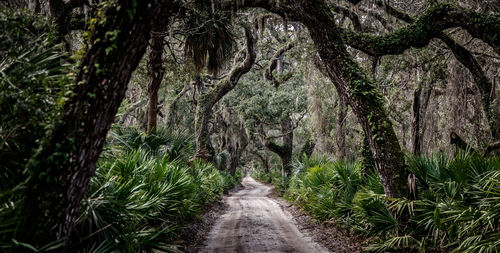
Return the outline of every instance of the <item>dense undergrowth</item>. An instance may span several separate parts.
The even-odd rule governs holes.
[[[227,152],[220,152],[214,164],[188,160],[194,155],[193,140],[190,135],[176,132],[168,129],[159,129],[153,134],[145,135],[141,129],[116,127],[111,132],[97,165],[95,175],[91,180],[79,212],[68,252],[150,252],[154,250],[175,251],[180,230],[188,223],[194,220],[212,203],[219,200],[224,192],[238,184],[241,179],[241,172],[234,177],[222,170],[228,163]],[[65,104],[71,93],[75,63],[55,40],[55,31],[48,20],[25,11],[13,11],[0,8],[0,59],[0,139],[0,252],[41,252],[56,248],[62,244],[57,242],[38,248],[16,240],[22,232],[17,229],[22,222],[22,213],[30,180],[34,175],[27,166],[43,140],[50,132],[54,123],[64,112]]]
[[[460,152],[451,157],[442,154],[425,157],[408,157],[408,170],[416,176],[417,200],[399,199],[386,199],[378,175],[373,171],[364,171],[359,162],[331,161],[323,156],[310,158],[296,163],[294,173],[288,180],[285,187],[281,186],[280,174],[275,171],[270,173],[256,172],[253,176],[265,182],[270,182],[278,186],[284,197],[310,214],[320,220],[332,219],[350,231],[367,235],[373,238],[372,243],[364,250],[379,252],[394,251],[413,252],[498,252],[500,248],[500,157],[483,157],[464,152]]]
[[[228,173],[217,169],[212,164],[201,162],[187,162],[193,151],[191,137],[174,133],[165,129],[160,129],[153,134],[145,135],[134,128],[130,129],[115,129],[109,139],[109,144],[99,160],[96,175],[92,178],[87,195],[83,201],[80,216],[77,221],[74,235],[75,247],[84,252],[107,251],[130,252],[148,252],[155,248],[164,251],[175,250],[175,241],[184,225],[192,221],[212,203],[219,200],[224,192],[234,187],[242,179],[239,172],[234,178]]]
[[[221,199],[222,194],[240,183],[242,176],[239,170],[234,177],[225,171],[218,170],[213,164],[199,161],[188,161],[193,153],[192,136],[176,133],[167,129],[158,129],[155,133],[147,135],[137,128],[114,128],[107,140],[107,144],[98,162],[96,172],[90,183],[74,228],[70,252],[151,252],[156,249],[162,252],[176,252],[181,229],[194,220],[213,203]],[[21,189],[16,191],[1,190],[0,197],[6,197],[16,202],[6,202],[0,209],[0,240],[0,252],[16,252],[21,246],[36,251],[44,251],[8,238],[15,238],[16,224],[19,220],[19,213],[15,211],[17,206],[22,204],[24,183],[20,182],[14,189]]]

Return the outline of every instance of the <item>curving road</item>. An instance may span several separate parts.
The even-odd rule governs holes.
[[[272,252],[302,252],[306,253],[319,252],[330,252],[321,246],[311,241],[309,237],[304,236],[298,229],[289,213],[285,211],[272,199],[268,197],[272,188],[256,181],[250,177],[245,177],[242,182],[244,189],[232,194],[224,200],[229,206],[228,211],[217,220],[208,237],[202,249],[198,252]]]

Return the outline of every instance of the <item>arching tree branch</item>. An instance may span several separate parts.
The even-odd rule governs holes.
[[[251,69],[255,61],[256,57],[255,47],[257,39],[253,35],[250,27],[245,26],[246,45],[244,51],[246,55],[244,61],[238,64],[237,61],[238,57],[235,57],[234,67],[226,77],[221,80],[211,89],[205,93],[200,95],[197,104],[197,111],[195,117],[195,127],[196,149],[195,157],[204,160],[211,160],[210,150],[210,135],[208,129],[209,121],[212,115],[212,107],[224,96],[236,86],[240,78]]]
[[[481,102],[487,118],[490,129],[494,138],[498,140],[500,137],[500,123],[498,117],[495,116],[495,112],[491,108],[491,100],[495,98],[490,97],[493,86],[492,84],[471,52],[462,46],[442,31],[437,31],[435,36],[444,42],[449,47],[456,59],[462,63],[470,72],[476,85],[481,93]],[[410,23],[416,22],[416,20],[410,16],[384,2],[379,1],[377,5],[383,5],[387,12],[397,18]]]
[[[359,33],[349,30],[343,29],[342,34],[343,40],[351,46],[373,56],[379,56],[391,54],[399,54],[412,47],[420,48],[425,46],[429,43],[431,39],[439,37],[442,31],[448,28],[456,27],[460,27],[468,31],[474,37],[480,39],[492,47],[496,52],[500,54],[500,21],[500,16],[496,15],[486,15],[474,12],[472,10],[456,7],[450,4],[442,3],[432,7],[412,23],[391,33],[379,36],[368,34]],[[413,18],[406,16],[401,16],[407,21],[413,20]]]

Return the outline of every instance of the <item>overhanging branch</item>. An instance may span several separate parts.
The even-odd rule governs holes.
[[[341,32],[345,42],[351,46],[373,56],[379,56],[395,54],[400,54],[412,47],[419,48],[424,47],[429,43],[431,39],[439,37],[443,30],[454,27],[460,27],[468,31],[474,37],[480,39],[492,47],[494,51],[500,54],[500,20],[500,15],[486,15],[478,13],[468,9],[460,8],[450,4],[442,3],[432,7],[412,23],[391,33],[379,36],[357,32],[345,29]],[[406,21],[414,20],[409,15],[398,15]]]

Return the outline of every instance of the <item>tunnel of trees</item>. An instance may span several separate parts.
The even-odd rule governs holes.
[[[130,252],[171,251],[176,249],[180,229],[196,219],[212,203],[219,201],[223,193],[238,185],[244,173],[275,186],[279,194],[321,221],[334,218],[343,229],[372,238],[365,251],[423,251],[496,252],[500,250],[500,99],[500,1],[296,0],[6,0],[0,2],[0,252],[80,252],[109,251]]]

